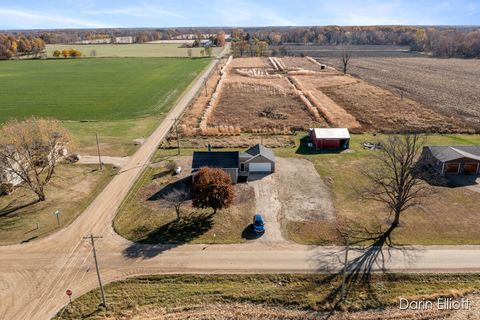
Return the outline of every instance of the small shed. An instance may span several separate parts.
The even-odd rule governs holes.
[[[339,150],[344,150],[349,148],[350,138],[349,132],[347,128],[310,128],[309,131],[309,136],[311,140],[314,147],[322,150],[326,149]]]

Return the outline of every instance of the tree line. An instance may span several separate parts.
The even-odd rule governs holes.
[[[181,35],[216,34],[221,31],[231,35],[234,52],[237,56],[259,56],[271,54],[287,55],[286,45],[296,44],[311,45],[337,45],[341,44],[362,45],[407,45],[414,51],[430,53],[434,56],[443,57],[455,57],[476,58],[480,57],[480,27],[458,27],[384,26],[313,26],[311,27],[260,27],[238,28],[173,28],[151,29],[95,29],[49,30],[27,31],[11,33],[0,38],[0,45],[4,56],[12,54],[11,42],[8,38],[29,40],[30,46],[36,48],[41,45],[34,46],[31,42],[41,40],[45,43],[53,44],[58,43],[73,43],[84,40],[102,39],[117,36],[133,36],[138,43],[157,40],[169,40]]]
[[[447,28],[443,27],[386,26],[355,26],[350,27],[326,26],[322,27],[290,27],[270,28],[232,29],[232,43],[237,43],[233,48],[237,55],[254,55],[258,43],[267,43],[273,55],[277,54],[284,55],[288,53],[285,45],[297,44],[308,45],[340,45],[344,44],[359,45],[407,45],[414,51],[430,53],[434,56],[441,57],[453,57],[476,58],[480,57],[480,28],[464,27]]]
[[[14,35],[10,34],[0,33],[0,59],[10,59],[16,56],[27,55],[32,55],[35,57],[39,57],[40,55],[45,53],[45,48],[46,48],[44,40],[38,37],[31,37],[20,35]]]

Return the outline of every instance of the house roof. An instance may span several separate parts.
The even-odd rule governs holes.
[[[258,156],[256,155],[261,155],[267,159],[273,162],[275,161],[275,156],[272,150],[268,148],[261,144],[256,144],[258,145],[253,146],[247,150],[246,149],[245,153],[250,155],[253,157]]]
[[[443,162],[455,160],[463,158],[468,158],[480,161],[480,146],[426,146],[430,150],[434,157]]]
[[[197,169],[202,167],[225,168],[238,168],[239,164],[239,151],[231,152],[218,152],[198,151],[194,151],[193,154],[192,165],[192,169]]]
[[[309,130],[313,130],[317,139],[348,139],[351,137],[347,128],[313,128]]]

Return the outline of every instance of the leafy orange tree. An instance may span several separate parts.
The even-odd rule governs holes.
[[[205,167],[200,169],[194,178],[192,189],[192,205],[197,208],[212,208],[215,214],[217,210],[229,207],[233,202],[235,195],[234,189],[232,185],[230,176],[223,170],[218,168],[211,168]]]

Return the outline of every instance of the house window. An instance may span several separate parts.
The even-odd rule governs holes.
[[[240,171],[243,172],[245,171],[245,163],[241,163],[240,166]]]

